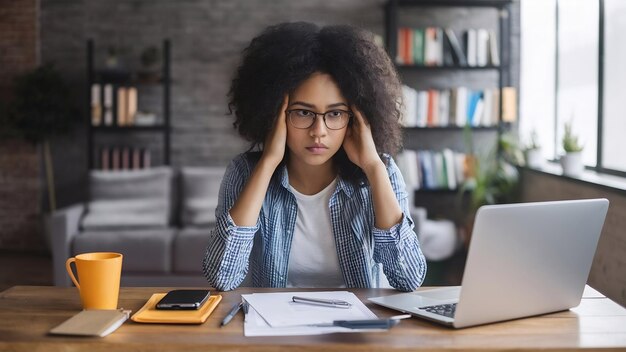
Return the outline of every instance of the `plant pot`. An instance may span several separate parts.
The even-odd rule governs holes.
[[[560,157],[560,161],[564,175],[576,177],[580,176],[584,170],[584,166],[582,162],[582,152],[570,152]]]
[[[541,168],[543,167],[544,159],[543,157],[541,148],[536,148],[534,149],[529,149],[525,151],[525,154],[526,166],[533,168]]]

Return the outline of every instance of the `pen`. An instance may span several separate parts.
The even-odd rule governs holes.
[[[326,327],[337,326],[352,329],[389,329],[398,324],[401,319],[411,318],[411,315],[398,315],[385,319],[377,319],[355,320],[336,320],[331,323],[325,324],[317,324],[313,326],[320,327]]]
[[[370,320],[337,320],[333,321],[332,325],[352,329],[389,329],[397,324],[401,321],[397,319],[372,319]]]
[[[291,300],[295,303],[299,303],[315,305],[330,307],[338,308],[342,308],[346,309],[351,307],[352,305],[348,302],[342,300],[330,299],[324,299],[305,297],[297,296],[293,296]]]
[[[232,319],[238,312],[242,307],[243,306],[243,302],[236,303],[226,316],[221,323],[220,326],[224,326],[229,323]]]

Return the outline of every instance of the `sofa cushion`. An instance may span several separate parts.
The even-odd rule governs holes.
[[[107,251],[122,253],[124,257],[122,267],[123,272],[148,272],[169,273],[171,270],[172,247],[175,231],[174,229],[168,228],[166,229],[126,230],[96,231],[86,231],[79,234],[73,239],[73,255],[81,253]]]
[[[215,212],[218,202],[218,197],[220,185],[226,168],[216,167],[185,167],[181,169],[182,195],[182,222],[183,226],[208,226],[215,222]]]
[[[210,241],[211,228],[185,228],[180,230],[174,240],[173,251],[173,269],[175,272],[202,273],[202,263],[206,249]]]
[[[90,201],[88,205],[88,210],[82,221],[82,226],[84,230],[111,229],[156,228],[164,228],[168,226],[171,203],[172,171],[168,166],[150,169],[126,171],[91,171],[89,183],[90,187]]]

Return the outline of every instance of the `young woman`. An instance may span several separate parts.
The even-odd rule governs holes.
[[[220,290],[230,290],[239,286],[250,270],[252,285],[264,287],[377,287],[389,285],[404,291],[414,290],[423,282],[426,266],[409,212],[404,181],[392,158],[400,146],[400,83],[389,57],[374,41],[371,33],[349,26],[319,27],[308,22],[278,24],[266,29],[246,48],[229,93],[229,107],[236,117],[235,125],[240,135],[253,143],[250,150],[236,157],[228,167],[221,186],[216,214],[217,222],[203,262],[203,270],[210,285]]]

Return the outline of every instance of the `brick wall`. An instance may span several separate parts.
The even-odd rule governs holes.
[[[36,66],[38,57],[38,47],[37,43],[38,37],[37,31],[38,0],[0,0],[0,99],[5,102],[9,96],[11,83],[15,75],[30,69]]]
[[[23,141],[0,136],[0,249],[30,250],[37,251],[44,249],[39,218],[40,182],[40,170],[37,148]],[[38,0],[0,0],[0,104],[5,105],[10,98],[11,84],[15,76],[36,66],[38,62],[38,26],[39,4]]]
[[[40,185],[39,170],[39,158],[36,146],[18,140],[0,141],[0,249],[40,251],[44,248],[41,232],[41,225],[39,213]]]
[[[601,187],[565,179],[561,177],[524,170],[522,174],[522,201],[538,201],[597,198],[606,198],[610,201],[610,205],[594,259],[588,282],[591,286],[622,305],[626,306],[626,253],[626,217],[626,194],[618,191],[611,191]]]

